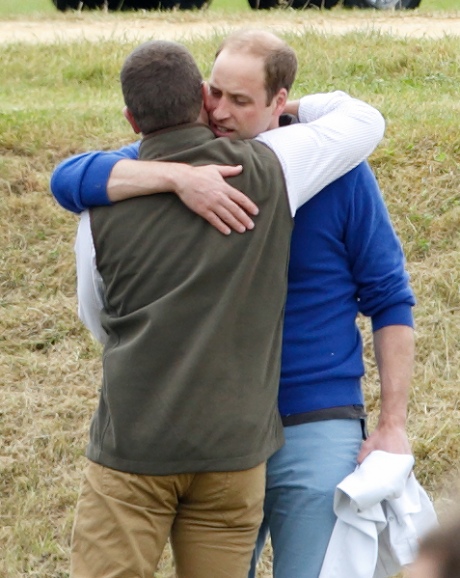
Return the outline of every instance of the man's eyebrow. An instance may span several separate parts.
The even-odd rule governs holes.
[[[234,92],[229,94],[233,97],[242,98],[249,100],[252,100],[252,97],[246,93],[242,92]]]
[[[244,92],[234,91],[235,92],[228,91],[229,96],[232,98],[238,98],[248,100],[252,100],[252,97],[248,94]]]
[[[252,97],[248,94],[244,92],[234,91],[235,92],[227,91],[229,96],[233,98],[242,98],[248,100],[252,100]],[[209,89],[218,92],[224,92],[224,91],[221,87],[216,86],[210,82],[208,82],[208,85]]]

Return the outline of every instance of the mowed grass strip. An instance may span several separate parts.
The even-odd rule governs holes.
[[[100,350],[76,318],[73,242],[77,218],[57,207],[48,190],[49,175],[56,163],[70,154],[96,148],[114,148],[135,138],[121,114],[122,102],[118,77],[120,66],[133,45],[112,42],[82,43],[31,46],[15,44],[3,47],[0,74],[0,362],[2,401],[0,418],[0,577],[64,578],[68,576],[68,550],[74,508],[82,472],[89,421],[97,400],[100,377]],[[416,458],[416,476],[434,496],[440,510],[451,504],[460,456],[459,422],[460,254],[460,136],[458,131],[460,70],[458,38],[427,40],[395,39],[377,32],[330,38],[313,34],[286,36],[299,55],[300,69],[292,95],[341,89],[375,104],[387,118],[386,138],[371,158],[393,220],[404,246],[418,302],[416,309],[417,361],[410,403],[409,432]],[[368,373],[364,385],[372,429],[378,414],[379,388],[367,321],[363,320]],[[218,35],[189,44],[205,76],[209,74],[212,55],[219,41]],[[158,577],[171,576],[171,557],[166,553]],[[269,549],[261,564],[259,576],[271,576]]]

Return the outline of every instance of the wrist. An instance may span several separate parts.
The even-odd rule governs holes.
[[[185,164],[177,163],[169,163],[169,166],[166,171],[167,177],[169,185],[168,190],[169,190],[179,196],[184,193],[184,183],[187,183],[189,179],[191,167]]]
[[[406,430],[406,425],[407,417],[406,412],[402,413],[401,412],[395,413],[384,413],[382,412],[378,419],[378,423],[377,427],[380,429],[395,429]]]

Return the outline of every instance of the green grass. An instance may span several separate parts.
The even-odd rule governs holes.
[[[0,4],[0,17],[19,15],[24,15],[33,16],[36,14],[52,14],[56,12],[56,10],[51,0],[21,0],[20,2],[16,0],[3,0]]]
[[[133,45],[114,42],[98,42],[97,56],[91,43],[40,45],[13,44],[2,48],[0,83],[0,363],[2,402],[0,413],[0,576],[7,578],[66,578],[68,574],[68,550],[74,505],[76,501],[90,416],[95,405],[100,377],[100,351],[76,318],[75,279],[72,248],[77,218],[56,206],[48,191],[49,176],[56,163],[70,154],[94,148],[112,148],[135,138],[121,114],[122,100],[117,79],[121,63]],[[460,458],[458,385],[460,381],[460,191],[460,136],[458,132],[460,71],[458,38],[399,40],[380,33],[350,34],[340,37],[340,49],[330,54],[338,39],[310,33],[286,37],[299,54],[300,68],[292,96],[314,91],[343,89],[372,103],[387,117],[387,136],[371,158],[398,233],[403,241],[418,302],[416,309],[417,361],[411,396],[408,428],[416,459],[415,474],[435,498],[440,508],[450,503],[451,482],[458,479]],[[366,363],[368,372],[364,387],[372,427],[378,413],[379,388],[371,350],[371,337],[365,324]],[[207,76],[218,37],[187,43]],[[265,554],[259,576],[270,576],[269,552]],[[165,556],[158,578],[170,576],[170,559]]]

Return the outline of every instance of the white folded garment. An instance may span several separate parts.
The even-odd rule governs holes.
[[[387,578],[398,573],[402,567],[412,562],[416,556],[420,537],[437,524],[437,518],[432,502],[411,471],[415,460],[412,455],[392,454],[381,451],[374,451],[348,476],[337,487],[334,499],[334,509],[337,519],[328,547],[322,569],[319,578]]]

